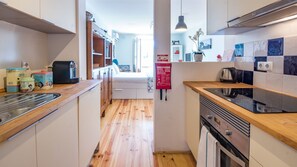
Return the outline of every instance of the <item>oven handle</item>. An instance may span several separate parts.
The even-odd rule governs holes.
[[[221,162],[220,161],[221,157],[220,150],[222,151],[229,157],[234,161],[240,165],[241,167],[245,167],[245,162],[243,161],[242,160],[231,153],[226,149],[218,142],[217,144],[218,150],[217,162]],[[218,167],[220,167],[220,164],[220,163],[218,163],[219,165]]]

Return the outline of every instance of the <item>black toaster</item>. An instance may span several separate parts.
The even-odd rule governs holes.
[[[53,69],[52,67],[53,73],[53,83],[56,84],[72,84],[80,82],[78,77],[76,77],[76,65],[74,61],[56,61],[54,62],[53,63]]]

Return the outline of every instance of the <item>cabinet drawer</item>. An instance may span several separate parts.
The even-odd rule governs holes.
[[[112,94],[113,99],[136,99],[137,97],[137,90],[135,89],[113,89]]]

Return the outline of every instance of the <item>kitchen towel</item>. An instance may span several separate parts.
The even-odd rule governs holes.
[[[197,167],[207,167],[207,147],[208,137],[208,133],[209,133],[206,127],[204,125],[201,130],[199,146],[198,151],[197,163]]]
[[[211,134],[204,125],[201,130],[200,142],[199,143],[198,154],[197,163],[197,167],[216,167],[217,153],[217,146],[218,142]]]
[[[217,147],[218,141],[213,137],[211,133],[208,133],[208,137],[207,150],[207,167],[216,167],[217,158],[216,154],[217,156]]]

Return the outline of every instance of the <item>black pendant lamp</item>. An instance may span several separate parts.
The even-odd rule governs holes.
[[[182,0],[181,1],[181,14],[178,18],[178,22],[175,28],[176,31],[182,32],[187,30],[187,26],[184,21],[184,16],[182,14]]]

